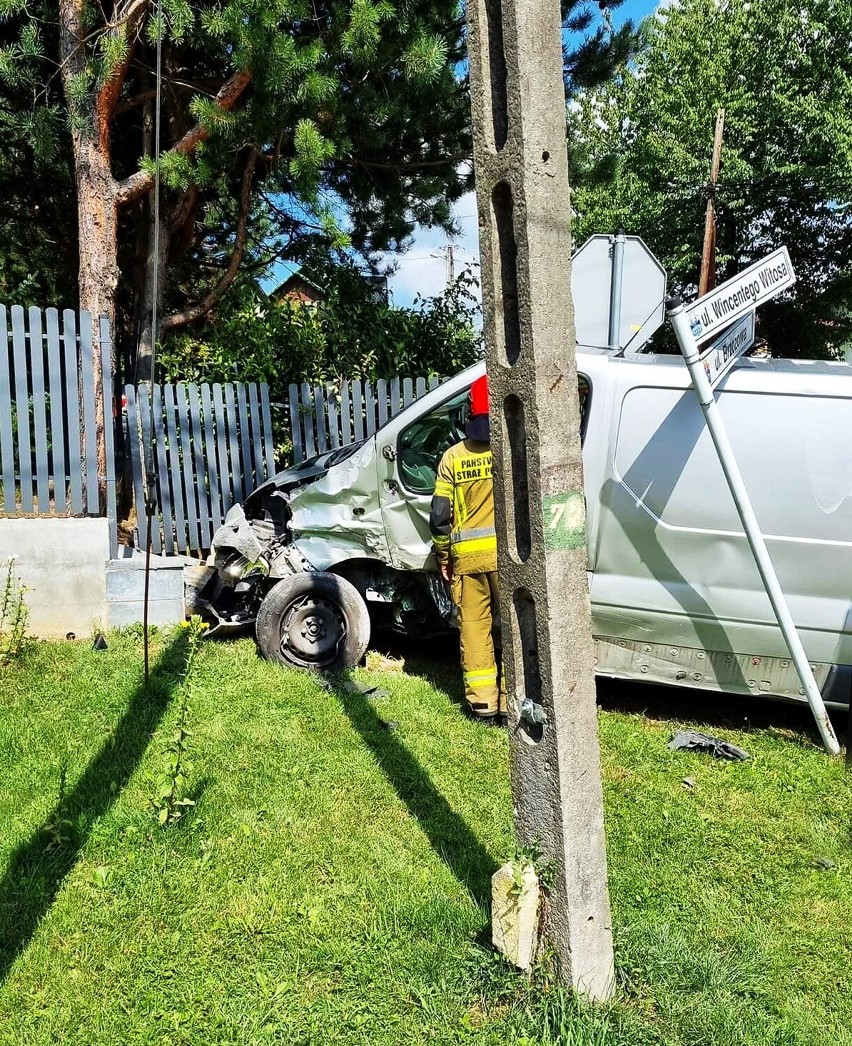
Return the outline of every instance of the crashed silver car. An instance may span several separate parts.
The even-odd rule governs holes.
[[[448,381],[403,411],[369,438],[309,459],[269,480],[229,512],[222,527],[214,534],[211,557],[217,573],[203,589],[199,605],[212,621],[214,634],[244,628],[254,622],[259,646],[265,657],[295,666],[333,672],[354,665],[364,655],[373,625],[420,636],[445,632],[452,626],[453,606],[432,554],[428,517],[438,462],[443,451],[462,437],[468,411],[468,386],[484,369],[480,363]]]
[[[800,684],[755,565],[682,359],[648,355],[624,358],[595,350],[578,352],[587,517],[588,567],[598,673],[602,675],[801,700]],[[481,363],[454,377],[405,409],[367,440],[304,462],[265,483],[230,513],[212,542],[215,573],[201,595],[216,631],[254,626],[263,655],[288,664],[326,670],[346,668],[361,659],[369,640],[371,623],[422,637],[452,626],[452,607],[432,555],[428,516],[440,453],[462,436],[470,384],[484,371]],[[744,359],[724,378],[717,400],[795,621],[827,702],[845,704],[849,700],[852,655],[852,367],[843,363]]]

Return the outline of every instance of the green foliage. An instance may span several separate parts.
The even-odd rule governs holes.
[[[524,885],[523,878],[524,872],[528,867],[532,867],[536,874],[541,888],[546,891],[552,889],[555,878],[555,866],[552,860],[543,858],[540,841],[537,840],[530,844],[516,848],[512,861],[512,868],[513,884],[510,892],[517,897],[522,893]]]
[[[446,294],[418,301],[414,309],[395,308],[375,298],[374,289],[352,266],[315,263],[309,273],[326,292],[325,300],[317,306],[268,298],[254,284],[243,284],[224,300],[213,321],[196,332],[180,332],[166,341],[159,354],[160,363],[169,380],[232,381],[268,381],[273,402],[286,403],[289,383],[299,381],[338,383],[346,379],[452,374],[475,361],[480,353],[480,336],[474,324],[477,307],[470,274],[463,274]]]
[[[719,106],[726,112],[720,181],[716,195],[718,218],[717,261],[720,281],[782,244],[787,244],[799,280],[793,292],[760,308],[758,329],[778,355],[835,355],[852,331],[849,297],[852,290],[852,118],[852,58],[847,43],[852,33],[852,4],[821,0],[790,4],[783,0],[683,0],[657,13],[644,25],[645,51],[606,87],[582,93],[569,114],[576,238],[620,228],[643,237],[668,268],[671,289],[691,294],[697,290],[715,116]]]
[[[0,599],[0,667],[7,667],[21,652],[24,646],[29,612],[25,597],[27,589],[14,572],[14,557],[10,557],[6,567],[2,595]]]
[[[155,813],[159,826],[166,827],[179,821],[196,803],[187,793],[187,782],[193,768],[187,757],[188,740],[192,735],[189,724],[192,670],[199,644],[206,627],[199,617],[195,616],[188,622],[189,644],[183,676],[178,692],[179,698],[178,703],[177,722],[162,751],[163,765],[154,784],[154,791],[149,800],[149,804]]]

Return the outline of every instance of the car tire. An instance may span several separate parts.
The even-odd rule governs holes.
[[[288,666],[332,673],[345,671],[357,665],[366,652],[370,636],[370,622],[367,606],[355,587],[345,579],[334,574],[322,572],[310,572],[289,576],[277,583],[268,593],[262,603],[256,621],[256,637],[262,655],[269,660]]]

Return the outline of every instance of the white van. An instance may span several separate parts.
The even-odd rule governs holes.
[[[614,357],[610,353],[579,351],[578,362],[582,408],[589,576],[599,674],[709,689],[805,700],[756,568],[682,359],[662,356]],[[242,627],[256,619],[258,639],[265,656],[306,667],[339,670],[363,656],[371,620],[418,636],[448,626],[452,609],[433,560],[427,515],[439,456],[460,435],[467,412],[467,389],[485,367],[481,363],[452,378],[393,418],[366,441],[309,460],[271,479],[233,510],[213,541],[217,573],[202,595],[217,628]],[[852,669],[852,366],[836,363],[744,359],[729,373],[717,393],[720,409],[792,613],[827,702],[848,703]]]

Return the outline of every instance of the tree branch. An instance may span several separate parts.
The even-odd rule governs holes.
[[[228,268],[214,288],[208,293],[202,301],[180,313],[176,313],[164,318],[160,326],[160,332],[165,333],[193,322],[208,314],[233,282],[239,270],[245,250],[249,215],[251,208],[251,199],[253,178],[258,156],[258,150],[253,148],[249,154],[243,174],[240,198],[240,209],[233,251]]]
[[[456,165],[461,162],[471,160],[471,155],[465,151],[438,160],[404,161],[393,163],[363,160],[356,157],[342,158],[333,161],[332,166],[338,165],[348,167],[361,167],[388,170],[408,170],[437,168]]]
[[[115,36],[125,41],[128,45],[125,57],[109,74],[100,89],[95,106],[95,118],[100,146],[105,155],[109,155],[109,142],[110,128],[120,93],[125,81],[135,45],[136,34],[144,16],[150,0],[130,0],[124,13],[117,19],[112,31]]]
[[[141,169],[118,184],[117,197],[118,206],[123,206],[135,201],[152,189],[154,178],[153,173]],[[245,70],[235,74],[223,85],[215,97],[215,101],[224,112],[230,111],[237,103],[252,80],[251,71]],[[197,124],[175,144],[169,152],[180,155],[191,155],[198,146],[210,136],[210,129]]]

